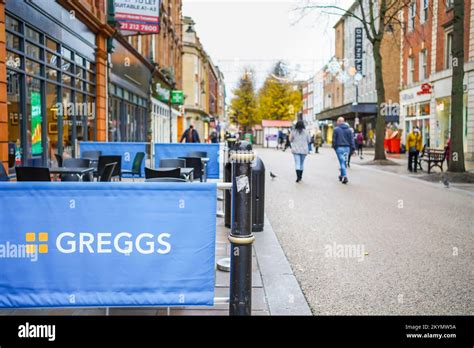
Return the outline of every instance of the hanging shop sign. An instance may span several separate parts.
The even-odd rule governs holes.
[[[184,103],[184,92],[181,90],[173,90],[171,93],[171,100],[172,104],[181,105],[185,104]]]
[[[158,33],[160,28],[160,0],[114,0],[115,10],[115,19],[119,22],[121,30],[142,33]]]
[[[363,29],[362,27],[359,27],[355,28],[355,43],[354,50],[355,48],[354,55],[355,67],[356,71],[362,74],[363,70]]]
[[[31,92],[31,132],[32,154],[34,156],[41,155],[43,150],[42,149],[42,137],[41,126],[42,122],[41,103],[41,96],[39,92]]]
[[[168,102],[170,99],[170,90],[161,86],[161,85],[158,81],[156,84],[155,90],[158,101],[159,100],[163,102]]]

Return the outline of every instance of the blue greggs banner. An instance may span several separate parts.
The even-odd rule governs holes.
[[[80,148],[81,154],[85,151],[101,151],[103,155],[118,155],[122,156],[122,170],[131,170],[133,165],[133,161],[135,156],[138,152],[146,152],[147,143],[143,142],[80,142]],[[142,164],[142,176],[144,176],[145,158]]]
[[[150,183],[24,183],[0,183],[0,307],[170,306],[213,305],[215,276],[216,195],[216,185],[211,183],[196,184]]]
[[[155,143],[155,149],[154,162],[156,167],[158,167],[160,159],[167,158],[187,157],[190,151],[203,151],[207,152],[209,160],[207,164],[207,177],[215,179],[219,178],[220,171],[219,170],[219,153],[220,145],[215,143],[210,144],[204,143]]]

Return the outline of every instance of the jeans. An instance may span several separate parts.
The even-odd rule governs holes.
[[[416,152],[409,152],[408,159],[408,170],[411,171],[414,169],[414,172],[417,172],[418,163],[418,159],[419,151],[414,151]],[[414,164],[414,167],[413,166]]]
[[[339,161],[340,167],[341,176],[344,177],[348,176],[347,175],[346,166],[346,161],[348,158],[350,151],[350,147],[337,147],[336,150],[336,154]]]
[[[306,155],[304,154],[293,154],[294,156],[296,170],[304,170],[304,162]]]

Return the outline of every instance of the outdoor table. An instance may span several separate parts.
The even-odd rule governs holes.
[[[180,168],[180,173],[182,177],[189,181],[193,181],[193,176],[194,168],[183,167],[185,168]],[[176,168],[166,167],[161,167],[154,170],[160,171],[165,170],[175,169]]]
[[[78,167],[54,167],[49,169],[50,173],[53,174],[57,175],[66,174],[71,174],[76,175],[79,177],[80,181],[83,181],[83,177],[85,174],[89,174],[93,172],[95,168],[89,167],[90,168]]]

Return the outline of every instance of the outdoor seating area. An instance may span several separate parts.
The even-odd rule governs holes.
[[[206,164],[209,160],[206,152],[189,152],[187,157],[169,158],[164,158],[159,160],[159,167],[155,169],[145,167],[145,178],[147,182],[151,181],[153,179],[159,179],[163,178],[168,179],[181,179],[177,182],[185,181],[192,182],[199,179],[200,182],[207,182],[206,169]],[[157,183],[157,180],[153,181]]]
[[[61,182],[101,182],[120,181],[124,178],[141,181],[152,182],[207,182],[208,177],[207,173],[210,160],[208,152],[192,150],[186,151],[189,147],[184,147],[175,157],[161,158],[155,155],[154,160],[147,162],[147,152],[135,150],[131,147],[138,145],[133,143],[117,145],[114,149],[111,143],[105,143],[105,150],[89,150],[85,145],[85,150],[80,152],[79,158],[65,158],[59,154],[55,154],[55,160],[49,167],[29,166],[15,166],[16,177],[6,173],[0,173],[0,181],[17,181],[42,182],[46,181]]]

